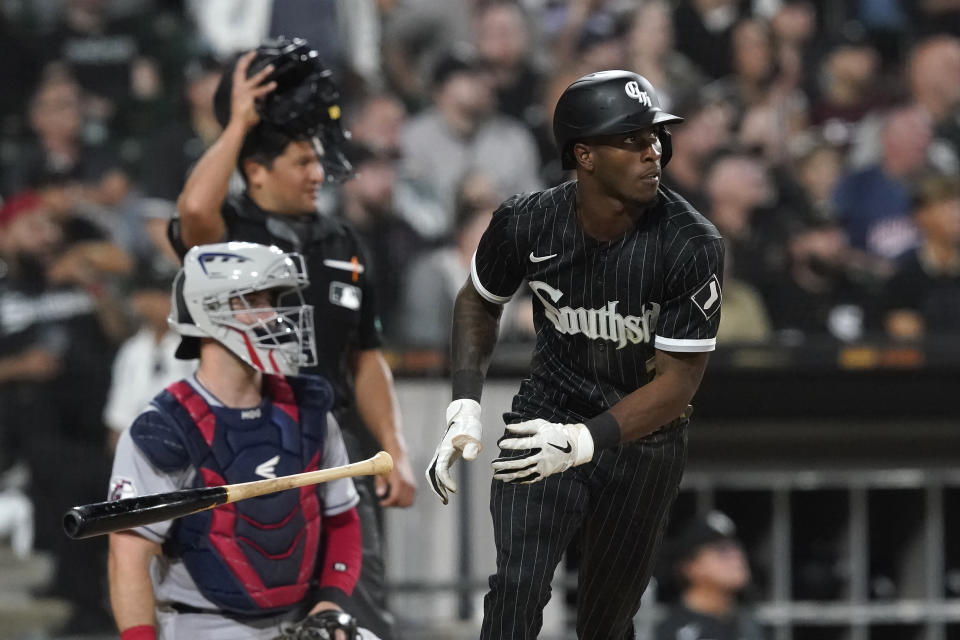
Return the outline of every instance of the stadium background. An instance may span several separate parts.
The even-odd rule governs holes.
[[[776,640],[955,640],[960,638],[960,476],[955,396],[960,370],[960,288],[955,255],[934,279],[906,273],[904,263],[918,245],[933,254],[960,243],[957,179],[960,138],[960,3],[947,0],[708,0],[650,1],[286,0],[2,0],[0,9],[0,430],[0,638],[54,638],[76,605],[77,588],[50,584],[51,557],[89,552],[81,543],[63,544],[52,504],[79,477],[91,501],[103,495],[96,480],[109,454],[110,416],[104,414],[117,348],[151,313],[137,294],[163,283],[172,265],[162,232],[187,169],[217,134],[206,111],[219,64],[237,48],[252,48],[266,35],[300,35],[315,45],[342,85],[358,178],[343,188],[324,188],[321,209],[350,219],[368,244],[414,467],[422,470],[433,450],[448,396],[445,343],[452,294],[466,275],[465,260],[493,206],[508,194],[562,181],[548,120],[558,92],[580,74],[603,68],[631,68],[653,80],[670,110],[689,119],[674,131],[675,156],[666,177],[722,229],[730,252],[718,349],[697,397],[689,469],[673,522],[714,506],[737,521],[755,573],[751,601]],[[388,513],[388,562],[394,608],[411,638],[472,637],[488,572],[493,563],[485,480],[498,425],[529,355],[530,321],[522,297],[510,309],[484,398],[488,444],[451,506],[443,508],[422,485],[414,508]],[[543,637],[568,638],[565,575],[559,571]],[[636,624],[645,631],[660,611],[655,587]],[[24,504],[32,504],[36,535],[32,550],[25,550]],[[946,202],[940,227],[913,210]],[[33,238],[43,264],[16,264]]]

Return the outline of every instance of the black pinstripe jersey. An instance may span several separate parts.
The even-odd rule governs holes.
[[[505,304],[525,279],[532,291],[537,339],[528,379],[524,380],[505,419],[509,423],[537,417],[553,421],[578,422],[597,415],[654,378],[654,350],[700,352],[713,350],[720,316],[724,241],[714,226],[673,190],[660,186],[656,203],[621,238],[601,242],[587,235],[578,223],[575,208],[577,182],[571,181],[546,191],[515,196],[500,205],[480,242],[471,269],[472,282],[481,296],[494,303]]]

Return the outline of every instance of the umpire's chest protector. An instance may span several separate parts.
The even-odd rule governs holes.
[[[319,548],[322,509],[314,485],[249,499],[185,517],[175,524],[164,551],[181,559],[203,595],[221,609],[241,614],[257,614],[284,610],[302,601],[311,585]],[[277,376],[263,376],[266,401],[257,409],[242,411],[213,407],[184,380],[171,386],[154,401],[176,421],[196,473],[194,486],[217,486],[317,470],[326,434],[326,415],[332,404],[333,392],[323,379],[312,377],[285,378]]]

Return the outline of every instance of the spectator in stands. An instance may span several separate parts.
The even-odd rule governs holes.
[[[931,120],[934,130],[934,136],[948,143],[955,155],[960,153],[960,38],[948,35],[940,35],[931,37],[916,44],[911,51],[907,67],[907,80],[910,86],[911,97],[917,106],[927,113]]]
[[[352,140],[378,153],[400,154],[401,136],[403,126],[407,119],[407,113],[402,101],[391,93],[384,92],[371,95],[362,100],[356,108],[347,112],[347,127],[351,133]]]
[[[831,143],[847,148],[856,136],[856,129],[864,118],[873,110],[884,106],[888,101],[882,91],[882,84],[878,76],[880,61],[878,52],[862,38],[844,37],[828,46],[821,65],[819,79],[819,96],[813,103],[810,114],[810,124],[820,128],[824,137]]]
[[[168,126],[159,128],[144,143],[144,150],[139,176],[143,194],[154,213],[154,217],[172,216],[175,211],[175,202],[185,182],[187,175],[202,154],[219,136],[221,128],[213,112],[213,98],[222,70],[222,65],[212,55],[203,55],[191,60],[183,70],[185,113]]]
[[[765,292],[767,286],[785,266],[785,232],[782,221],[773,208],[776,198],[776,192],[767,166],[758,158],[738,151],[717,157],[708,169],[704,179],[707,204],[704,213],[724,236],[727,247],[731,249],[736,257],[733,274]]]
[[[46,175],[58,175],[71,182],[91,184],[100,178],[107,169],[116,165],[115,159],[101,146],[93,145],[84,139],[83,95],[80,86],[71,75],[62,69],[50,69],[40,79],[29,101],[28,118],[33,136],[22,145],[8,166],[4,167],[3,194],[8,197],[28,188],[36,188]]]
[[[534,66],[531,54],[531,34],[524,11],[520,4],[507,0],[496,0],[479,5],[475,18],[475,40],[478,56],[488,71],[495,91],[498,111],[523,123],[529,128],[533,128],[545,119],[551,119],[541,108],[541,96],[545,80],[543,74]]]
[[[475,173],[464,177],[458,188],[453,241],[424,254],[411,265],[405,274],[403,295],[399,311],[400,321],[399,342],[408,346],[443,350],[447,348],[455,298],[469,276],[471,260],[481,237],[499,203],[495,188],[487,176],[481,173]],[[500,337],[505,340],[529,340],[533,338],[532,309],[529,297],[519,296],[505,308],[501,322]]]
[[[734,26],[740,17],[740,9],[736,0],[681,0],[674,13],[674,21],[677,45],[680,52],[687,56],[696,66],[710,78],[717,79],[727,76],[732,72],[732,57],[731,34]]]
[[[560,69],[553,72],[548,79],[542,100],[542,109],[545,114],[551,114],[533,132],[539,152],[541,165],[540,174],[542,181],[549,186],[554,186],[573,178],[573,172],[564,170],[561,162],[560,155],[557,151],[552,125],[552,116],[559,98],[565,89],[582,75],[577,69]]]
[[[52,33],[47,35],[42,51],[47,63],[62,63],[72,70],[85,93],[85,117],[107,129],[116,138],[141,135],[172,116],[174,91],[164,83],[164,66],[175,67],[182,63],[183,48],[180,39],[185,25],[177,22],[177,14],[170,13],[162,16],[157,13],[127,17],[116,17],[111,11],[111,3],[104,0],[65,0]]]
[[[827,142],[824,138],[812,134],[796,139],[793,151],[793,158],[791,176],[799,191],[796,197],[802,201],[802,206],[808,219],[823,221],[834,221],[838,217],[834,207],[833,196],[838,182],[844,171],[844,157],[839,146]]]
[[[631,24],[626,36],[627,60],[628,68],[644,76],[656,87],[661,106],[664,110],[687,114],[676,106],[678,100],[697,92],[706,83],[706,79],[690,60],[676,50],[670,3],[665,0],[653,0],[640,4],[630,17]]]
[[[668,186],[677,188],[694,207],[701,211],[706,211],[706,197],[704,191],[706,170],[715,153],[729,144],[732,137],[732,128],[736,115],[728,102],[714,98],[705,92],[698,92],[677,106],[677,111],[686,115],[683,123],[670,129],[673,139],[673,155],[664,173]]]
[[[49,593],[66,599],[75,607],[64,627],[74,634],[111,629],[112,623],[106,610],[102,576],[105,547],[97,541],[77,547],[61,534],[60,516],[69,507],[89,501],[106,482],[109,471],[101,417],[115,342],[111,335],[120,310],[104,281],[122,275],[116,267],[127,265],[115,247],[104,241],[69,242],[36,200],[17,214],[2,235],[10,273],[0,293],[0,334],[15,345],[14,357],[24,357],[35,373],[21,376],[16,391],[17,417],[10,423],[26,430],[20,439],[22,455],[30,471],[30,496],[34,504],[43,504],[36,512],[37,546],[53,552],[55,565]],[[24,424],[23,416],[30,416],[29,425]]]
[[[879,162],[846,175],[839,183],[833,199],[838,218],[849,238],[852,246],[879,257],[893,259],[916,244],[916,231],[909,217],[911,185],[916,176],[928,167],[928,152],[932,137],[930,117],[917,107],[900,107],[889,113],[884,123],[881,135],[882,156]]]
[[[764,342],[772,338],[772,326],[766,306],[760,292],[747,282],[734,275],[733,260],[733,251],[727,246],[724,259],[723,311],[718,329],[717,344],[726,345],[733,343],[749,343]]]
[[[425,242],[410,225],[398,214],[396,206],[397,168],[398,157],[386,152],[378,152],[364,145],[353,143],[347,148],[347,156],[356,171],[355,177],[341,186],[339,213],[361,239],[370,263],[374,294],[386,335],[392,335],[405,270],[424,247]]]
[[[494,92],[489,75],[470,49],[457,48],[440,61],[433,75],[433,106],[413,118],[405,125],[401,142],[406,176],[428,186],[446,214],[446,219],[436,221],[437,235],[449,232],[453,222],[453,209],[456,185],[460,177],[476,169],[487,173],[495,185],[499,196],[505,198],[516,193],[536,190],[540,187],[537,150],[532,136],[518,121],[496,113]]]
[[[744,551],[737,537],[734,523],[722,512],[712,511],[702,517],[697,517],[686,526],[675,540],[667,540],[664,558],[668,566],[666,577],[677,585],[681,592],[679,601],[656,628],[655,640],[762,640],[766,635],[751,614],[738,604],[738,597],[750,583],[751,571]]]
[[[872,303],[882,283],[873,261],[862,252],[850,247],[844,230],[833,221],[814,221],[790,234],[786,252],[787,262],[786,269],[764,289],[764,297],[770,309],[774,329],[787,339],[830,336],[845,341],[860,339],[871,329]]]
[[[431,75],[438,63],[456,43],[469,42],[471,38],[471,14],[472,0],[418,0],[411,2],[381,2],[383,14],[383,58],[384,71],[391,89],[396,92],[413,113],[430,105],[431,99]]]
[[[137,265],[129,286],[129,303],[140,323],[139,330],[121,345],[113,362],[109,389],[103,419],[108,429],[109,447],[113,450],[123,430],[129,427],[138,414],[146,408],[152,398],[168,385],[192,374],[197,365],[196,361],[176,359],[175,352],[180,342],[180,336],[169,328],[167,321],[170,311],[170,289],[174,273],[171,265],[142,263]]]
[[[774,57],[772,34],[768,23],[758,18],[745,18],[734,26],[731,33],[731,56],[732,72],[709,86],[709,90],[724,94],[739,112],[753,106],[766,104],[777,76],[776,61]]]
[[[960,212],[960,180],[954,175],[933,174],[925,177],[918,182],[912,197],[913,220],[919,232],[919,244],[899,259],[896,273],[888,284],[882,299],[885,306],[884,322],[888,335],[900,339],[917,339],[942,335],[956,335],[960,328]]]

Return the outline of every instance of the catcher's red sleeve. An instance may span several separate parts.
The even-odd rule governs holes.
[[[330,587],[338,589],[350,596],[359,578],[362,555],[362,537],[359,517],[354,507],[346,511],[331,517],[324,517],[322,521],[323,535],[321,546],[321,556],[323,564],[320,576],[319,586],[322,592]]]

